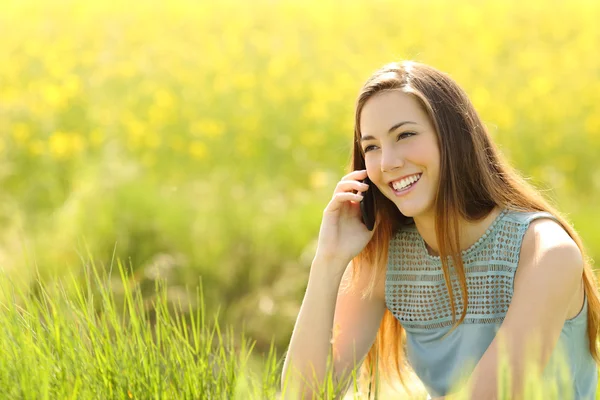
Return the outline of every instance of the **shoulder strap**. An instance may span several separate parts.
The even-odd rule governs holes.
[[[510,218],[516,221],[523,223],[527,226],[533,221],[537,219],[544,218],[549,218],[559,222],[555,216],[548,212],[544,211],[522,212],[513,212],[515,211],[509,213]]]

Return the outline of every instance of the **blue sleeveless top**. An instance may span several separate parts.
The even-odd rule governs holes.
[[[452,326],[452,312],[439,257],[430,255],[421,236],[414,225],[404,227],[393,236],[390,242],[385,287],[386,306],[406,330],[406,355],[409,363],[432,397],[447,395],[461,379],[469,376],[495,336],[504,318],[512,299],[514,277],[518,263],[522,240],[531,221],[538,218],[555,218],[547,212],[520,212],[503,210],[496,218],[482,237],[462,254],[469,296],[466,318],[454,331],[444,338]],[[558,385],[565,380],[564,360],[569,366],[566,377],[567,387],[555,387],[567,395],[560,398],[595,399],[598,372],[596,364],[589,351],[587,332],[587,298],[579,314],[565,322],[558,343],[544,372],[545,384]],[[463,304],[458,280],[453,273],[452,284],[454,288],[457,321],[460,316]]]

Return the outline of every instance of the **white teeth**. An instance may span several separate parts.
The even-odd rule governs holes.
[[[411,176],[407,178],[402,179],[401,181],[397,181],[393,183],[393,188],[396,190],[401,190],[405,188],[411,184],[415,182],[420,178],[420,174],[416,174]]]

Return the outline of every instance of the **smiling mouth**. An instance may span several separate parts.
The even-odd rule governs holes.
[[[410,176],[401,180],[390,183],[389,185],[394,191],[399,192],[403,191],[410,188],[416,184],[420,179],[422,177],[422,173],[418,173]]]

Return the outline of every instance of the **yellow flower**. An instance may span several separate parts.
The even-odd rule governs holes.
[[[103,132],[97,129],[93,131],[92,131],[90,135],[90,141],[93,146],[99,146],[104,142],[105,138]]]
[[[328,116],[328,106],[320,99],[313,99],[313,101],[309,103],[305,106],[303,115],[306,119],[314,121],[320,121],[325,120]]]
[[[191,133],[195,136],[207,137],[208,138],[213,138],[221,136],[225,130],[225,125],[220,121],[212,119],[199,119],[192,124],[191,129]]]
[[[145,137],[145,142],[146,146],[152,149],[156,149],[160,146],[162,141],[161,138],[157,132],[153,131],[148,131]]]
[[[185,146],[184,141],[179,137],[174,137],[170,145],[172,149],[178,151],[182,151]]]
[[[12,131],[12,135],[14,139],[17,143],[21,143],[23,144],[30,138],[31,132],[30,134],[30,129],[28,125],[24,123],[17,123],[13,125]]]
[[[325,187],[327,185],[329,178],[327,173],[323,171],[313,171],[310,176],[310,181],[311,187],[316,189]]]
[[[29,151],[31,155],[38,156],[42,154],[43,154],[45,146],[44,147],[45,143],[42,140],[36,139],[29,144]]]
[[[586,133],[587,133],[590,139],[594,137],[600,137],[600,117],[596,114],[590,114],[585,120],[584,124]]]
[[[175,103],[175,99],[173,95],[169,92],[164,89],[160,89],[155,92],[154,96],[154,100],[156,105],[161,108],[171,108],[173,107]]]
[[[46,84],[42,86],[42,96],[45,101],[52,107],[58,108],[63,105],[66,99],[65,93],[61,89],[59,86],[51,84]]]
[[[190,146],[189,149],[189,153],[196,159],[203,159],[206,155],[206,151],[207,153],[206,147],[204,143],[198,141],[194,141]]]
[[[70,140],[69,135],[63,132],[56,132],[49,138],[49,147],[51,154],[57,158],[65,158],[69,155],[70,151]]]
[[[78,134],[57,131],[51,135],[48,143],[50,152],[56,159],[66,159],[73,155],[80,153],[84,147],[84,141]]]
[[[73,74],[70,74],[65,80],[63,87],[65,94],[69,96],[67,97],[72,97],[76,96],[81,89],[81,83],[79,77]]]

